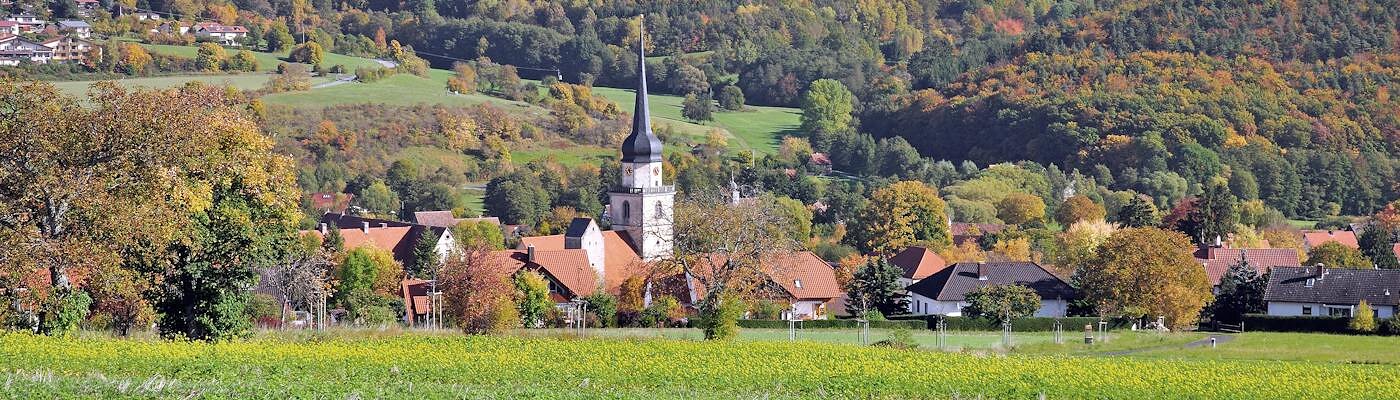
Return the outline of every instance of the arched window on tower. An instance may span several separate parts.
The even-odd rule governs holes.
[[[622,206],[622,222],[625,224],[630,224],[630,201],[623,201]]]
[[[655,204],[655,218],[660,219],[665,218],[664,206],[662,201],[657,201]]]

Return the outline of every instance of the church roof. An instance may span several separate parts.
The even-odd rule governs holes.
[[[638,81],[633,119],[632,133],[622,142],[622,162],[633,163],[658,162],[662,161],[662,144],[652,131],[649,122],[649,110],[647,97],[645,48],[644,32],[643,37],[639,42],[639,56]],[[643,33],[645,29],[643,22]]]
[[[593,219],[582,217],[575,217],[571,222],[565,233],[565,237],[582,237],[593,223]]]

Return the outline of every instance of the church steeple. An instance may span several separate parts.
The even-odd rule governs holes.
[[[622,143],[622,162],[633,163],[639,163],[658,162],[662,161],[662,146],[660,141],[651,130],[647,96],[645,46],[645,19],[643,14],[642,18],[641,39],[639,40],[637,86],[632,128],[630,135]]]

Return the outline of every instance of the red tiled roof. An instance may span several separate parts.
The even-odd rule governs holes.
[[[440,227],[453,227],[457,225],[457,220],[451,211],[419,211],[414,213],[414,220],[419,224]]]
[[[950,233],[955,245],[960,245],[966,242],[979,240],[984,235],[997,233],[1005,229],[1005,224],[983,223],[960,223],[950,223]],[[978,234],[972,234],[972,227],[977,227]]]
[[[773,280],[786,291],[796,300],[817,300],[828,301],[840,297],[842,293],[836,280],[833,268],[812,252],[808,251],[774,254],[764,261],[764,268]]]
[[[11,27],[16,26],[19,24],[17,22],[6,20],[0,20],[0,27]]]
[[[1393,250],[1395,255],[1396,255],[1397,259],[1400,259],[1400,243],[1396,243],[1394,246]]]
[[[1257,269],[1260,274],[1266,273],[1275,267],[1299,266],[1298,253],[1293,249],[1246,249],[1208,248],[1199,250],[1194,254],[1197,259],[1204,267],[1212,286],[1219,285],[1220,281],[1229,268],[1240,260],[1242,254],[1249,263]]]
[[[197,25],[196,29],[214,33],[247,33],[248,31],[245,27],[239,26],[228,26],[215,24],[211,26],[208,25],[202,26]]]
[[[624,281],[631,277],[643,275],[646,271],[646,265],[636,253],[629,235],[624,231],[602,231],[604,256],[604,286],[609,293],[615,293]],[[521,238],[520,249],[533,245],[537,251],[542,250],[552,251],[565,249],[565,235],[550,235]]]
[[[1308,247],[1316,246],[1329,241],[1335,241],[1341,244],[1354,249],[1360,249],[1355,232],[1350,231],[1330,230],[1302,230],[1304,244]]]
[[[405,264],[412,263],[412,248],[417,237],[414,233],[414,227],[409,226],[387,227],[374,226],[366,230],[359,228],[343,228],[339,230],[344,240],[344,249],[351,250],[363,246],[369,246],[388,251],[393,254],[395,260]],[[317,230],[303,231],[302,233],[314,233],[323,238],[324,234]]]
[[[502,263],[502,265],[513,273],[523,268],[529,268],[542,271],[546,273],[576,297],[583,297],[593,294],[597,287],[598,278],[595,272],[589,265],[586,252],[581,249],[553,250],[542,250],[536,248],[534,262],[529,261],[528,251],[516,250],[506,250],[493,252],[492,256]]]
[[[308,196],[313,208],[319,211],[341,213],[345,212],[354,196],[353,194],[331,193],[313,193]]]
[[[920,280],[941,270],[948,265],[946,261],[940,256],[927,248],[915,246],[904,249],[888,261],[903,269],[903,277],[915,280]]]

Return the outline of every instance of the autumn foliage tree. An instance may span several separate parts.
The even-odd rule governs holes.
[[[1058,223],[1064,227],[1068,227],[1077,222],[1082,221],[1090,221],[1101,220],[1105,218],[1106,212],[1104,207],[1096,203],[1088,197],[1083,195],[1076,195],[1064,201],[1056,211],[1055,218]]]
[[[510,273],[501,260],[493,256],[489,248],[479,245],[469,245],[460,247],[460,251],[447,259],[439,276],[444,292],[445,310],[464,332],[471,334],[482,334],[499,333],[520,325],[520,317],[513,299],[514,288]]]
[[[865,252],[886,255],[890,255],[912,245],[924,245],[937,250],[946,248],[952,243],[947,223],[946,205],[934,189],[919,181],[902,181],[874,191],[865,206],[858,210],[856,218],[850,222],[850,232],[847,237],[851,244]]]
[[[1328,241],[1312,247],[1308,252],[1308,256],[1303,265],[1313,265],[1322,264],[1330,268],[1343,268],[1372,269],[1374,265],[1371,260],[1367,258],[1357,249],[1352,248],[1335,241]]]
[[[1192,243],[1184,234],[1153,228],[1127,228],[1114,233],[1099,247],[1094,258],[1077,270],[1074,279],[1088,302],[1094,305],[1102,315],[1125,316],[1139,318],[1165,317],[1165,323],[1174,328],[1188,327],[1195,323],[1203,306],[1212,300],[1211,288],[1204,270],[1191,256]]]

